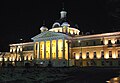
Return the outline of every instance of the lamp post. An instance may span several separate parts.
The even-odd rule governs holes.
[[[79,60],[82,57],[82,47],[81,47],[81,41],[79,39],[78,42],[80,47],[80,56],[79,56]],[[82,65],[82,64],[79,64]],[[83,63],[81,62],[81,63]]]
[[[21,48],[22,48],[20,52],[21,61],[21,65],[24,65],[23,53],[23,45],[22,40],[24,39],[20,39],[21,43]]]
[[[71,42],[71,40],[69,40],[67,41],[68,45],[68,65],[69,67],[69,63],[70,55],[70,49],[69,49]]]

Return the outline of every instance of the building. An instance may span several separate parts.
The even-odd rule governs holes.
[[[41,33],[31,38],[34,41],[32,42],[21,43],[15,44],[10,44],[10,52],[4,56],[4,59],[6,63],[11,63],[14,65],[20,65],[22,61],[24,64],[30,62],[28,63],[34,64],[38,64],[45,67],[49,65],[50,64],[53,66],[57,67],[72,66],[82,66],[80,67],[87,66],[119,66],[120,64],[120,32],[116,32],[97,34],[92,34],[94,35],[87,34],[83,35],[85,34],[80,35],[79,32],[80,32],[78,28],[72,27],[67,19],[67,15],[66,17],[67,12],[63,10],[63,11],[60,12],[61,16],[59,20],[58,20],[54,23],[53,24],[52,28],[48,30],[48,28],[44,26],[43,25],[40,29]]]

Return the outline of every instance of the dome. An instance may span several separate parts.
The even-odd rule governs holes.
[[[55,28],[56,27],[60,27],[60,23],[56,22],[55,22],[52,27]]]
[[[67,26],[67,27],[71,25],[67,22],[63,22],[61,26]]]
[[[41,32],[47,31],[49,29],[47,27],[43,26],[40,28]]]

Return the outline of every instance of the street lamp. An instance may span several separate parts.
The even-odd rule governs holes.
[[[23,39],[21,37],[20,42],[21,40],[21,46],[20,55],[21,61],[21,65],[25,63],[22,62],[24,61],[23,54],[23,42],[22,44]]]
[[[79,57],[80,59],[82,58],[82,47],[81,47],[81,41],[80,40],[78,40],[79,46],[80,46],[80,56]],[[81,66],[82,64],[80,64]],[[81,62],[81,63],[83,63]]]
[[[68,43],[68,65],[69,67],[69,63],[70,55],[70,47],[69,49],[71,42],[71,40],[69,40],[65,43]]]

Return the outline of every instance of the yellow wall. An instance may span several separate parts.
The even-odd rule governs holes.
[[[74,52],[75,54],[76,52],[76,56],[80,55],[81,50],[82,52],[82,58],[85,59],[86,59],[86,52],[89,52],[89,58],[92,59],[94,58],[93,53],[93,52],[97,52],[96,53],[97,57],[96,55],[97,59],[100,59],[101,57],[101,51],[104,51],[104,58],[107,59],[109,58],[109,51],[112,51],[112,58],[117,58],[118,56],[118,50],[120,50],[120,48],[115,47],[111,47],[103,46],[105,47],[101,46],[89,46],[87,47],[81,47],[83,48],[80,47],[72,48],[72,57]]]

